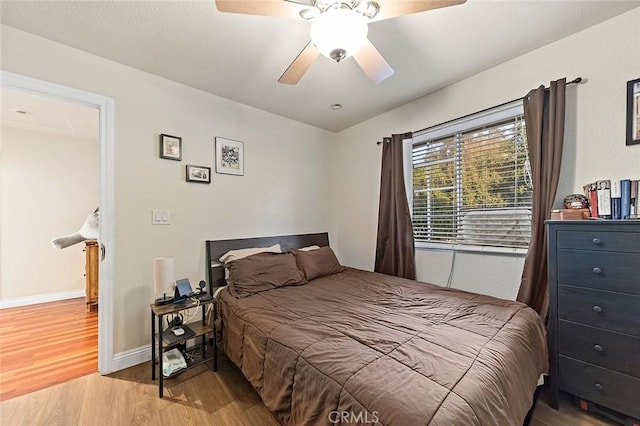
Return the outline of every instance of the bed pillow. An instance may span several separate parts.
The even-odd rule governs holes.
[[[310,281],[316,278],[337,273],[344,271],[344,267],[341,266],[333,251],[330,247],[326,246],[313,250],[308,251],[296,250],[294,252],[298,266],[302,271],[307,281]]]
[[[280,244],[277,244],[267,247],[249,248],[233,250],[229,251],[220,257],[219,261],[223,264],[225,273],[225,280],[228,281],[229,279],[229,264],[234,261],[254,254],[266,252],[278,253],[282,253]]]
[[[220,262],[227,266],[232,262],[252,255],[265,252],[276,253],[282,253],[280,244],[276,244],[269,247],[248,248],[229,251],[223,255],[219,258]]]
[[[247,297],[253,294],[285,286],[302,284],[306,283],[305,277],[297,265],[295,256],[291,253],[275,253],[266,252],[256,254],[233,261],[229,265],[229,280],[228,278],[229,289],[232,295],[237,298]]]

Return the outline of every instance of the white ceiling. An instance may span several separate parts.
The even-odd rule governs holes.
[[[351,57],[339,64],[320,56],[296,86],[277,84],[279,77],[308,41],[309,23],[281,18],[219,13],[212,1],[1,1],[1,23],[230,99],[325,129],[339,131],[500,63],[589,27],[640,5],[640,1],[540,0],[516,0],[504,1],[468,0],[466,4],[373,23],[369,27],[369,38],[395,70],[395,75],[378,85],[372,84]],[[345,107],[337,111],[330,108],[335,102]]]
[[[4,87],[0,89],[0,126],[21,129],[42,133],[62,135],[94,140],[98,140],[99,132],[99,113],[97,108],[53,98],[10,89]]]

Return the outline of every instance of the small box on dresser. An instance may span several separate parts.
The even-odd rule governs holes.
[[[640,419],[640,221],[612,221],[579,220],[575,221],[548,221],[549,293],[550,405],[557,409],[560,390],[620,413],[623,420]]]

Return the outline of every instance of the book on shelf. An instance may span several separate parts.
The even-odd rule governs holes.
[[[598,217],[606,219],[611,219],[611,180],[601,180],[596,182],[597,186],[597,193]]]

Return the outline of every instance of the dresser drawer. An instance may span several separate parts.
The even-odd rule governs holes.
[[[629,252],[640,253],[640,233],[636,232],[617,232],[588,230],[580,231],[573,231],[566,230],[557,232],[557,248],[562,249],[562,248],[583,250],[610,251],[619,252]]]
[[[583,324],[636,336],[640,336],[640,296],[561,285],[558,288],[558,303],[557,310],[559,319]]]
[[[587,326],[559,320],[559,353],[566,356],[640,378],[640,338]]]
[[[622,253],[587,251],[561,249],[557,253],[558,284],[595,288],[604,290],[617,291],[635,294],[640,294],[640,253]]]
[[[583,398],[636,418],[640,418],[640,379],[566,357],[560,356],[559,365],[561,389]]]

